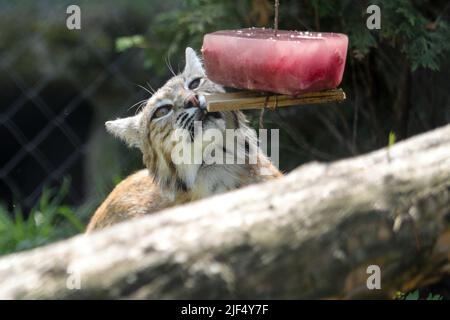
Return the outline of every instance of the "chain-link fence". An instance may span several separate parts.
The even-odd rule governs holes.
[[[142,54],[137,50],[121,54],[115,53],[114,42],[117,37],[137,27],[131,16],[127,18],[118,8],[83,6],[83,30],[68,30],[65,23],[67,3],[39,2],[39,5],[12,5],[8,3],[0,3],[1,46],[0,61],[0,136],[2,141],[0,157],[0,200],[9,207],[19,204],[27,209],[37,202],[44,187],[58,187],[64,178],[72,179],[67,201],[78,204],[86,197],[87,192],[94,190],[96,166],[102,166],[101,162],[108,158],[113,162],[114,158],[108,150],[99,151],[111,142],[105,142],[103,122],[109,118],[125,113],[128,107],[145,98],[147,94],[137,86],[136,81],[148,80],[142,67]],[[101,161],[94,159],[90,154],[100,152]],[[111,178],[120,173],[108,171]],[[118,25],[114,20],[123,17],[123,21]],[[89,161],[98,162],[90,166]],[[90,19],[89,14],[96,17]]]

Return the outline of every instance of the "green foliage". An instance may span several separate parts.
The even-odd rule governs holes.
[[[419,290],[415,290],[415,291],[408,293],[404,298],[404,300],[419,300],[420,297]]]
[[[242,21],[244,10],[248,9],[247,5],[248,1],[242,1],[236,2],[232,1],[202,0],[186,0],[179,9],[168,12],[162,13],[158,16],[152,29],[160,39],[169,39],[168,54],[174,54],[187,45],[200,49],[202,39],[204,34],[210,32],[220,29],[231,28],[229,27],[237,28],[242,27]]]
[[[114,176],[112,180],[114,186],[118,185],[124,178],[124,177],[119,174],[118,174],[114,175]]]
[[[392,130],[389,134],[388,142],[388,146],[391,146],[395,144],[396,140],[396,136],[394,132]]]
[[[421,300],[420,290],[416,290],[406,294],[401,292],[397,292],[395,296],[395,299],[400,300]],[[442,295],[429,293],[425,300],[443,300],[443,296]]]
[[[8,212],[4,206],[0,206],[0,255],[29,249],[71,236],[84,230],[84,225],[70,207],[62,204],[63,200],[67,194],[70,185],[69,180],[65,180],[60,189],[56,191],[46,188],[43,191],[39,201],[30,211],[25,219],[22,209],[18,206],[15,206],[13,212]]]
[[[135,36],[130,36],[120,37],[116,39],[116,43],[115,44],[117,53],[118,52],[122,52],[131,48],[135,47],[139,47],[143,48],[147,47],[147,45],[145,39],[142,35],[133,35]]]
[[[395,1],[374,1],[381,7],[382,13],[382,26],[380,36],[381,40],[385,41],[398,48],[406,57],[410,61],[413,70],[422,67],[434,70],[438,70],[439,66],[450,50],[450,44],[448,40],[450,35],[450,29],[447,21],[444,21],[442,15],[433,20],[426,17],[425,12],[422,8],[413,2],[408,0],[399,0]],[[417,1],[424,6],[429,5],[429,1]]]
[[[168,59],[179,61],[183,60],[184,49],[188,46],[192,47],[197,50],[200,49],[204,33],[210,32],[220,29],[235,28],[244,27],[243,23],[250,1],[248,0],[238,2],[221,0],[185,0],[171,10],[162,12],[150,23],[148,30],[143,39],[140,35],[119,38],[116,42],[116,51],[120,52],[130,48],[140,47],[145,49],[147,59],[145,63],[145,68],[151,68],[155,71],[157,75],[162,76],[167,72],[166,64],[169,64]]]
[[[450,28],[448,22],[444,20],[445,9],[439,13],[437,18],[430,18],[427,9],[434,6],[428,0],[414,1],[407,0],[385,1],[378,0],[370,1],[351,1],[347,0],[337,1],[313,0],[312,4],[318,17],[330,23],[326,25],[334,26],[328,31],[337,31],[338,28],[349,35],[351,48],[362,54],[368,54],[371,49],[380,49],[382,45],[389,45],[407,58],[414,71],[420,67],[437,70],[450,51],[450,44],[448,40],[450,35]],[[381,10],[381,30],[367,30],[365,22],[368,16],[366,9],[371,4],[378,5]],[[307,9],[306,3],[303,8]]]
[[[430,294],[428,295],[426,300],[443,300],[443,296],[442,296],[438,294],[433,295],[432,293],[428,293]]]
[[[406,58],[413,71],[421,67],[437,71],[450,51],[450,26],[444,17],[445,9],[435,18],[425,8],[432,7],[439,12],[438,6],[432,6],[428,0],[414,1],[405,0],[389,1],[354,1],[350,0],[332,1],[323,0],[303,1],[286,0],[281,3],[280,12],[280,27],[285,29],[333,31],[347,33],[350,38],[350,48],[364,58],[373,49],[381,50],[387,46],[393,48],[402,59]],[[154,68],[157,73],[161,75],[167,70],[162,57],[172,57],[178,62],[187,45],[199,50],[204,34],[215,30],[256,26],[256,21],[252,18],[253,2],[249,0],[242,1],[212,0],[185,0],[169,11],[161,12],[152,22],[144,39],[138,35],[118,39],[115,46],[119,52],[132,47],[145,47],[147,56],[146,66]],[[368,30],[366,26],[367,13],[366,9],[371,3],[381,7],[381,30]],[[273,1],[266,1],[270,6]],[[266,27],[272,27],[271,22]]]

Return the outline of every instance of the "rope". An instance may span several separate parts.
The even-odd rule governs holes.
[[[278,34],[278,30],[279,14],[279,0],[275,0],[275,7],[274,24],[274,35],[276,38]]]
[[[274,9],[274,36],[277,37],[278,35],[279,13],[279,0],[275,0]],[[264,112],[268,105],[267,105],[269,100],[270,94],[268,94],[265,99],[264,107],[261,110],[259,120],[259,128],[262,129],[264,128],[263,121],[264,123]],[[274,111],[278,106],[278,97],[279,96],[275,95],[275,104],[271,107],[269,107],[271,111]]]
[[[261,110],[259,118],[259,129],[264,129],[264,123],[263,125],[264,119],[264,115],[265,107],[262,109]]]

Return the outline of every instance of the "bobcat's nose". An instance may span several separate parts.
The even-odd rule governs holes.
[[[204,96],[193,95],[189,98],[188,98],[184,104],[184,108],[191,108],[195,107],[199,108],[203,111],[206,111],[206,101]]]

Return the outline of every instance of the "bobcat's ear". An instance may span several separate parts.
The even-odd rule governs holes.
[[[140,131],[139,126],[140,114],[132,117],[123,118],[111,121],[107,121],[105,124],[107,131],[117,137],[124,141],[128,146],[141,148],[142,144],[140,137]]]
[[[185,57],[186,63],[184,71],[184,75],[185,74],[189,76],[202,76],[206,75],[204,70],[200,59],[192,48],[188,47],[187,46],[185,53]]]

